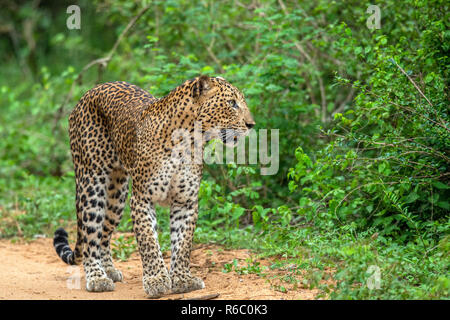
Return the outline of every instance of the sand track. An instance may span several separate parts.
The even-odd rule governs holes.
[[[114,292],[92,293],[85,291],[84,271],[77,266],[68,266],[61,261],[54,251],[52,244],[52,239],[45,238],[35,240],[28,243],[22,241],[13,244],[10,240],[0,240],[0,299],[86,299],[90,300],[99,299],[146,299],[142,286],[142,270],[140,258],[137,253],[133,253],[129,260],[125,262],[118,261],[114,264],[123,272],[124,282],[116,284],[116,288]],[[170,294],[160,299],[190,299],[219,293],[218,299],[309,299],[313,299],[318,291],[298,288],[285,292],[281,292],[274,289],[274,284],[280,276],[280,270],[274,271],[267,269],[265,278],[254,274],[246,274],[240,275],[234,271],[226,273],[222,272],[224,264],[230,263],[236,258],[245,266],[245,260],[251,256],[250,252],[244,249],[234,250],[226,250],[216,245],[195,245],[192,254],[192,273],[204,280],[207,288],[184,294]],[[272,262],[266,259],[257,259],[261,266],[270,266]],[[170,257],[166,253],[165,260],[169,266]]]

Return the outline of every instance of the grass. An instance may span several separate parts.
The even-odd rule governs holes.
[[[127,236],[125,237],[122,233],[119,237],[111,242],[111,251],[113,258],[123,261],[127,261],[131,255],[131,254],[137,250],[137,246],[136,241],[134,236]]]
[[[54,230],[59,226],[70,227],[76,223],[75,219],[74,192],[75,187],[73,177],[65,176],[59,178],[53,177],[41,177],[33,175],[23,176],[14,187],[6,191],[1,190],[0,203],[0,238],[15,236],[21,236],[27,238],[31,238],[38,234],[52,235]]]

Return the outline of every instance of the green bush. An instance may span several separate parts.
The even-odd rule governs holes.
[[[341,35],[341,51],[354,47],[355,57],[368,75],[364,80],[353,81],[337,76],[337,85],[352,86],[357,92],[354,105],[341,113],[335,113],[333,125],[322,129],[322,134],[331,141],[311,157],[299,147],[295,153],[298,164],[288,173],[292,179],[289,185],[291,191],[299,190],[302,196],[300,200],[301,206],[309,206],[316,212],[322,212],[326,222],[333,221],[337,225],[355,222],[360,231],[374,226],[383,235],[395,236],[398,240],[407,241],[419,238],[424,250],[435,246],[437,241],[448,231],[449,195],[449,156],[450,130],[448,108],[448,94],[445,89],[448,66],[437,62],[448,58],[442,44],[433,38],[445,37],[444,16],[439,7],[426,7],[424,15],[418,15],[418,25],[422,27],[418,32],[416,27],[405,30],[399,41],[391,45],[385,35],[374,33],[371,38],[357,39],[345,24],[341,24],[335,32]],[[407,35],[414,36],[415,41],[406,40]]]

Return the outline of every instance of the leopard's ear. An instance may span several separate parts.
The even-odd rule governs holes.
[[[194,98],[198,98],[206,92],[210,90],[212,86],[213,85],[210,77],[206,75],[201,75],[201,76],[197,78],[193,86],[193,96]]]

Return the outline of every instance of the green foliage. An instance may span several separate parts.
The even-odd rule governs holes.
[[[67,130],[67,115],[84,92],[99,82],[125,80],[145,88],[156,96],[162,96],[184,81],[200,74],[221,75],[242,90],[256,121],[256,129],[280,129],[279,173],[271,176],[260,176],[261,165],[206,165],[199,193],[199,214],[194,241],[252,248],[262,254],[280,256],[279,269],[287,264],[297,266],[291,275],[271,284],[275,290],[289,290],[293,287],[320,288],[322,297],[337,299],[448,299],[448,253],[450,176],[449,113],[449,10],[447,2],[439,0],[384,1],[380,4],[381,28],[372,30],[367,27],[369,1],[280,1],[234,2],[169,0],[152,2],[151,7],[121,40],[106,66],[95,65],[78,75],[89,62],[108,55],[120,34],[147,2],[109,1],[78,1],[82,14],[81,30],[68,30],[65,25],[67,2],[46,2],[6,6],[0,14],[0,58],[3,62],[0,73],[0,237],[50,235],[57,226],[75,227],[74,185]],[[161,248],[165,251],[170,249],[169,210],[157,207]],[[132,239],[121,235],[113,244],[113,253],[117,259],[127,259],[136,246]],[[263,274],[261,266],[251,260],[241,267],[236,262],[224,265],[224,271]],[[378,266],[381,276],[381,289],[368,289],[367,282],[370,266]],[[119,228],[120,233],[133,231],[128,206]],[[302,281],[293,280],[301,274]]]
[[[111,251],[113,258],[118,259],[122,261],[127,261],[131,255],[132,253],[136,251],[137,247],[136,241],[134,236],[130,236],[126,238],[125,239],[124,235],[120,235],[119,237],[111,242]]]
[[[376,226],[380,234],[394,236],[403,242],[419,237],[425,247],[433,247],[448,227],[449,152],[450,130],[447,93],[444,89],[448,66],[431,63],[430,55],[436,59],[447,58],[441,47],[429,37],[428,30],[440,23],[430,18],[443,19],[439,7],[423,8],[428,20],[424,20],[422,15],[417,16],[418,22],[425,30],[417,35],[417,28],[410,27],[392,46],[384,35],[374,33],[371,38],[356,38],[343,23],[334,31],[342,37],[336,48],[344,52],[351,46],[357,48],[372,48],[364,54],[358,50],[355,58],[360,58],[369,75],[363,80],[353,81],[337,76],[338,84],[351,85],[358,92],[354,105],[343,113],[335,113],[333,125],[321,132],[331,140],[327,146],[317,152],[313,161],[300,147],[296,151],[297,165],[289,171],[289,189],[294,191],[301,187],[304,204],[322,213],[327,223],[332,220],[335,225],[352,222],[361,230]],[[417,41],[406,41],[407,34],[415,34]],[[416,18],[416,12],[410,12],[410,19]],[[416,83],[421,81],[422,91]],[[415,51],[417,47],[424,48],[419,52]]]
[[[246,266],[239,266],[239,262],[237,259],[233,259],[232,263],[228,263],[224,264],[222,271],[222,272],[227,273],[234,271],[235,272],[239,275],[253,274],[257,274],[259,276],[264,276],[266,275],[262,272],[268,268],[263,266],[262,265],[261,267],[260,262],[252,260],[253,259],[248,258],[247,260],[246,258]]]

